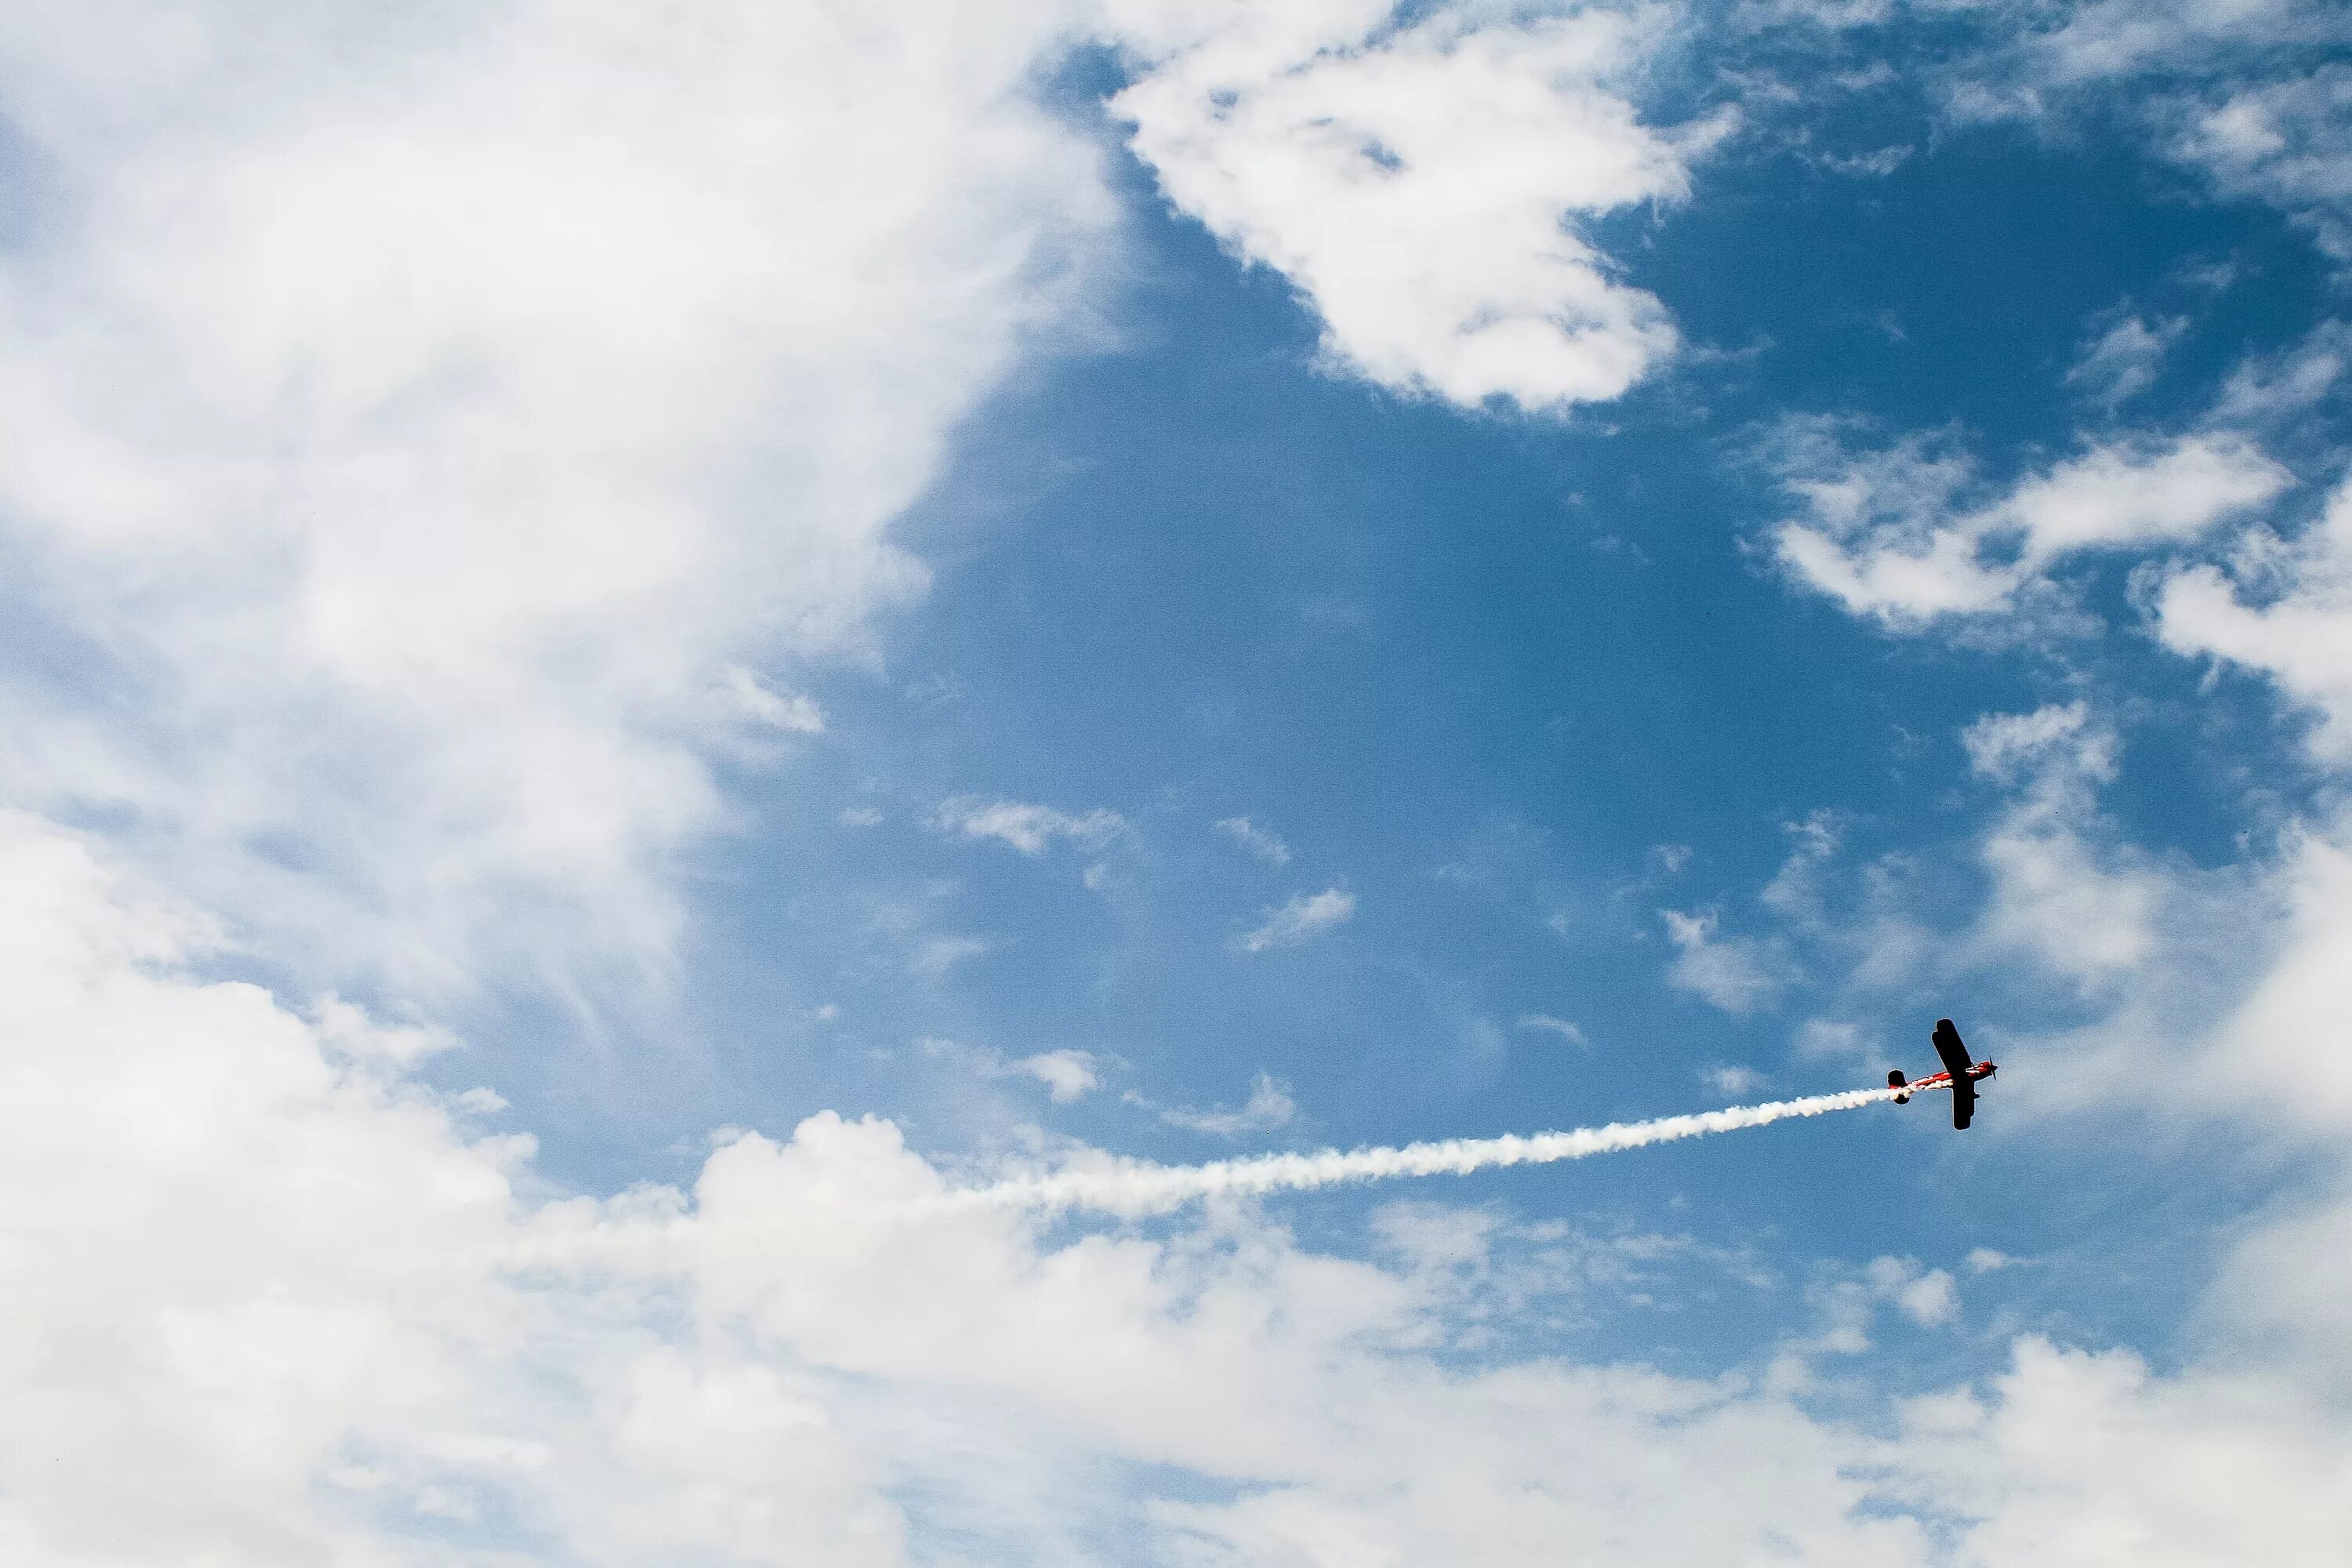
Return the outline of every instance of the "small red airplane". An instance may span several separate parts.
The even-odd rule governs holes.
[[[1887,1079],[1889,1088],[1916,1091],[1949,1087],[1953,1093],[1953,1124],[1957,1130],[1969,1127],[1974,1110],[1977,1080],[1990,1079],[1998,1068],[1990,1058],[1971,1064],[1964,1043],[1950,1019],[1939,1019],[1932,1034],[1932,1042],[1945,1069],[1922,1079],[1907,1081],[1900,1069],[1890,1069]],[[1895,1096],[1898,1103],[1907,1102],[1911,1096],[1907,1092]]]

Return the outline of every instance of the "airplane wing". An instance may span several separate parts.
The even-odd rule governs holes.
[[[1971,1065],[1965,1045],[1950,1019],[1938,1019],[1932,1035],[1932,1043],[1944,1068],[1952,1076],[1956,1088],[1964,1080]]]
[[[1975,1081],[1961,1074],[1956,1072],[1952,1080],[1952,1106],[1953,1124],[1956,1129],[1964,1130],[1970,1125],[1977,1094]]]

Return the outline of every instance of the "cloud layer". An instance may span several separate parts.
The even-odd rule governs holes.
[[[1221,1211],[1171,1236],[1046,1234],[1007,1212],[940,1205],[948,1184],[885,1123],[816,1117],[785,1142],[740,1136],[709,1157],[691,1194],[645,1187],[603,1202],[548,1192],[525,1141],[485,1133],[409,1071],[446,1042],[373,1024],[348,1007],[298,1017],[256,988],[187,974],[205,925],[58,831],[12,815],[0,830],[0,976],[15,999],[0,1064],[0,1158],[13,1189],[54,1194],[0,1221],[18,1272],[14,1355],[0,1363],[0,1541],[24,1561],[72,1564],[194,1558],[491,1563],[510,1550],[614,1565],[689,1551],[717,1563],[933,1562],[942,1529],[990,1555],[1037,1562],[1113,1540],[1124,1554],[1337,1563],[1373,1538],[1431,1559],[1542,1563],[1572,1540],[1636,1561],[1732,1558],[1793,1542],[1811,1562],[1905,1565],[1938,1561],[1927,1521],[1958,1531],[1962,1560],[2002,1561],[2031,1541],[2066,1562],[2197,1562],[2243,1550],[2285,1564],[2329,1562],[2344,1528],[2343,1439],[2285,1383],[2200,1373],[2158,1378],[2136,1361],[2020,1341],[2004,1376],[1899,1405],[1892,1439],[1809,1413],[1790,1393],[1806,1361],[1868,1344],[1874,1302],[1932,1324],[1949,1317],[1952,1281],[1892,1260],[1766,1384],[1542,1360],[1442,1360],[1454,1277],[1316,1254],[1249,1211]],[[108,1134],[93,1139],[79,1110],[103,1096]]]

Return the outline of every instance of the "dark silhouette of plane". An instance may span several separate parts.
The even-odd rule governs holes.
[[[1922,1079],[1907,1081],[1900,1069],[1890,1069],[1887,1079],[1889,1088],[1916,1091],[1950,1087],[1952,1094],[1953,1127],[1964,1130],[1971,1123],[1977,1095],[1976,1081],[1991,1078],[1998,1068],[1990,1058],[1971,1064],[1965,1045],[1950,1019],[1938,1019],[1930,1038],[1945,1069]],[[1897,1102],[1908,1102],[1910,1092],[1896,1095]]]

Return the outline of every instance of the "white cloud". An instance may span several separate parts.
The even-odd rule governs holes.
[[[1725,1012],[1744,1016],[1769,1005],[1786,985],[1788,959],[1772,948],[1747,938],[1716,939],[1718,917],[1712,911],[1692,912],[1661,910],[1670,939],[1678,951],[1666,973],[1670,983],[1698,996]]]
[[[1335,888],[1313,895],[1298,894],[1278,908],[1263,911],[1260,924],[1241,938],[1241,947],[1251,952],[1296,944],[1348,921],[1355,913],[1356,900],[1353,894]]]
[[[2193,110],[2172,148],[2175,156],[2203,170],[2227,195],[2257,197],[2284,210],[2310,227],[2322,249],[2340,264],[2352,264],[2352,71],[2339,60],[2314,70],[2252,85],[2236,82],[2220,101]]]
[[[1980,917],[1974,942],[1994,952],[2024,952],[2049,971],[2086,983],[2121,981],[2134,974],[2158,951],[2160,915],[2171,888],[2163,873],[2127,847],[2109,845],[2096,810],[2095,789],[2116,776],[2116,738],[2079,701],[2020,714],[1988,716],[1972,724],[1962,737],[1976,773],[2017,792],[1983,837],[1979,852],[1992,880],[1992,895]]]
[[[2210,1375],[2160,1379],[2127,1352],[2084,1353],[2028,1337],[2014,1342],[2012,1365],[1980,1399],[1963,1393],[1912,1402],[1894,1462],[1937,1477],[1937,1509],[1948,1511],[1955,1532],[1954,1561],[1979,1563],[2131,1563],[2172,1568],[2248,1559],[2315,1567],[2339,1558],[2347,1521],[2336,1479],[2351,1453],[2312,1400],[2272,1378]]]
[[[838,820],[845,826],[864,828],[880,826],[885,819],[884,814],[879,808],[868,806],[845,808],[839,815]]]
[[[1951,1324],[1958,1316],[1959,1305],[1955,1280],[1949,1273],[1938,1268],[1926,1272],[1902,1285],[1895,1294],[1896,1305],[1923,1328],[1939,1328]]]
[[[1317,1253],[1246,1211],[1174,1235],[1049,1235],[1002,1215],[909,1216],[943,1178],[883,1123],[814,1117],[787,1142],[741,1136],[711,1155],[692,1194],[644,1186],[608,1200],[554,1196],[524,1137],[477,1137],[494,1091],[439,1095],[411,1075],[452,1041],[190,972],[214,930],[265,918],[433,972],[516,903],[648,912],[603,938],[659,941],[661,856],[717,819],[698,727],[725,670],[856,647],[865,607],[919,583],[878,531],[1042,306],[1031,286],[1104,217],[1086,150],[1019,102],[1045,17],[904,5],[857,18],[745,5],[675,16],[522,2],[441,37],[442,12],[139,5],[0,10],[0,98],[60,192],[59,227],[0,263],[0,375],[12,555],[37,572],[42,610],[114,659],[123,703],[62,688],[10,699],[5,791],[133,811],[126,840],[226,906],[220,921],[110,872],[84,842],[19,816],[0,817],[0,1168],[11,1353],[0,1353],[0,1557],[70,1568],[142,1561],[908,1563],[943,1534],[979,1558],[1087,1561],[1130,1531],[1139,1559],[1538,1563],[1581,1541],[1636,1561],[1928,1562],[1919,1509],[1978,1561],[2336,1563],[2347,1530],[2342,1415],[2279,1374],[2154,1376],[2134,1360],[2021,1344],[2007,1379],[1914,1405],[1900,1449],[1746,1383],[1543,1359],[1472,1366],[1426,1353],[1453,1326],[1422,1279]],[[2345,1016],[2343,851],[2308,844],[2290,952],[2211,1051],[2221,1082],[2341,1133],[2339,1072],[2295,1055]],[[1409,384],[1575,394],[1657,351],[1659,322],[1573,249],[1532,271],[1587,287],[1632,321],[1526,329],[1491,364],[1442,321],[1333,321],[1335,353],[1393,352]],[[2220,1301],[2340,1352],[2344,1213],[2324,1206],[2248,1236]],[[1982,754],[2021,781],[2074,729],[1985,731]],[[1522,78],[1407,38],[1406,64],[1482,91]],[[325,869],[295,877],[239,847],[267,830]],[[1924,1322],[1940,1312],[1932,1271],[1903,1279],[1893,1303]],[[1052,1051],[1004,1065],[1055,1089],[1084,1068]],[[985,943],[939,937],[916,960],[941,972]]]
[[[1745,1096],[1761,1088],[1768,1080],[1767,1076],[1751,1067],[1737,1064],[1710,1067],[1699,1075],[1706,1086],[1719,1093],[1736,1096]]]
[[[1962,120],[2019,117],[2046,124],[2116,111],[2146,127],[2146,138],[2168,156],[2200,173],[2225,197],[2264,200],[2310,229],[2322,250],[2339,262],[2352,261],[2352,70],[2342,63],[2352,24],[2334,0],[2098,0],[2071,6],[2022,0],[1982,8],[1994,24],[1989,47],[1936,62],[1930,72],[1944,81],[1949,110]]]
[[[1123,833],[1128,824],[1118,813],[1100,808],[1076,815],[1042,805],[965,796],[944,801],[932,816],[931,824],[938,831],[976,838],[995,838],[1026,856],[1039,856],[1056,839],[1066,840],[1085,848],[1099,849]]]
[[[2322,516],[2294,546],[2264,548],[2252,555],[2250,584],[2233,582],[2212,565],[2198,565],[2176,572],[2164,580],[2155,600],[2158,631],[2167,646],[2182,654],[2214,656],[2266,674],[2292,699],[2317,713],[2322,721],[2312,740],[2321,757],[2337,764],[2352,758],[2352,482],[2332,494]],[[2249,588],[2263,598],[2249,604]]]
[[[1820,927],[1827,919],[1822,885],[1823,871],[1840,846],[1843,826],[1837,815],[1825,809],[1814,811],[1802,820],[1784,822],[1781,827],[1791,847],[1779,871],[1759,894],[1759,901],[1800,927]]]
[[[1814,159],[1818,165],[1842,174],[1862,177],[1886,177],[1904,165],[1916,152],[1916,147],[1906,144],[1883,146],[1868,153],[1850,154],[1822,153]]]
[[[1766,459],[1784,488],[1801,502],[1808,521],[1785,522],[1774,534],[1778,552],[1803,581],[1838,599],[1853,613],[1923,620],[1945,613],[1981,611],[2000,603],[2008,588],[2003,577],[1977,561],[1973,543],[1942,524],[1974,472],[1969,459],[1940,443],[1915,435],[1880,451],[1854,450],[1835,421],[1807,419],[1789,422],[1774,436]]]
[[[2000,784],[2015,784],[2053,762],[2059,764],[2058,778],[2070,784],[2076,777],[2094,784],[2112,781],[2116,772],[2115,736],[2092,721],[2089,704],[2080,700],[2067,704],[2053,704],[2024,713],[1987,715],[1971,723],[1960,737],[1973,771]]]
[[[1217,821],[1215,826],[1232,837],[1245,849],[1268,864],[1278,868],[1286,865],[1292,858],[1292,851],[1282,839],[1271,832],[1255,824],[1249,816],[1240,816]]]
[[[2031,36],[2029,53],[2042,87],[2061,88],[2101,84],[2155,69],[2208,67],[2223,57],[2230,45],[2277,29],[2291,31],[2295,12],[2305,9],[2297,0],[2189,0],[2181,4],[2164,4],[2152,0],[2098,0],[2057,16],[2058,25]]]
[[[1945,616],[1990,614],[2010,608],[2016,593],[2076,552],[2188,542],[2231,518],[2274,499],[2292,484],[2292,476],[2240,437],[2209,433],[2160,443],[2121,441],[2099,444],[1980,506],[1962,508],[1958,498],[1971,478],[1970,464],[1915,437],[1883,453],[1849,453],[1831,426],[1812,422],[1784,432],[1776,458],[1784,486],[1804,502],[1807,520],[1784,522],[1773,535],[1780,559],[1802,581],[1859,614],[1897,627],[1918,627]]]
[[[1949,1276],[1939,1270],[1927,1270],[1914,1258],[1880,1255],[1858,1269],[1833,1268],[1818,1270],[1806,1293],[1817,1320],[1811,1333],[1793,1342],[1790,1349],[1838,1356],[1857,1356],[1874,1349],[1874,1333],[1882,1310],[1892,1307],[1921,1327],[1937,1327],[1957,1310],[1957,1298]],[[1810,1368],[1792,1368],[1800,1384],[1810,1380]]]
[[[2215,405],[2215,422],[2235,426],[2256,425],[2295,414],[2320,401],[2343,377],[2352,363],[2352,323],[2338,320],[2321,322],[2298,342],[2267,355],[2251,356],[2233,368]]]
[[[958,965],[992,951],[994,944],[984,939],[965,934],[941,934],[924,938],[917,943],[908,960],[909,972],[927,978],[937,979],[942,977]]]
[[[1731,14],[1736,27],[1758,30],[1779,26],[1809,26],[1833,33],[1853,28],[1880,26],[1893,11],[1893,0],[1740,0]]]
[[[1031,1079],[1045,1087],[1050,1100],[1056,1104],[1071,1103],[1101,1087],[1098,1058],[1085,1050],[1064,1048],[1008,1060],[996,1050],[965,1046],[944,1037],[930,1037],[919,1042],[924,1055],[950,1061],[980,1077],[992,1079],[1017,1077]]]
[[[2352,945],[2352,828],[2339,819],[2332,833],[2308,828],[2291,842],[2272,886],[2263,889],[2262,909],[2285,910],[2278,930],[2266,933],[2265,964],[2206,1043],[2198,1075],[2199,1093],[2219,1104],[2254,1108],[2276,1124],[2333,1138],[2352,1123],[2352,1061],[2344,1053],[2314,1048],[2352,1014],[2352,965],[2344,961]]]
[[[1128,37],[1153,63],[1113,104],[1135,127],[1132,143],[1171,198],[1242,256],[1287,275],[1321,315],[1328,359],[1385,387],[1474,406],[1498,396],[1536,410],[1618,396],[1675,348],[1675,333],[1654,297],[1616,280],[1611,262],[1577,233],[1576,219],[1686,195],[1688,161],[1725,128],[1719,121],[1664,132],[1643,125],[1622,91],[1663,39],[1664,13],[1597,9],[1528,17],[1477,6],[1444,10],[1395,31],[1387,0],[1329,0],[1280,9],[1228,3],[1157,9]]]
[[[1567,1043],[1581,1047],[1590,1045],[1583,1029],[1572,1022],[1543,1013],[1528,1013],[1519,1016],[1516,1023],[1519,1028],[1538,1030],[1554,1034]]]
[[[2082,457],[2018,485],[2005,500],[1962,525],[1979,537],[2012,531],[2021,533],[2021,563],[2031,570],[2079,550],[2187,542],[2230,517],[2273,499],[2292,483],[2292,476],[2249,445],[2227,436],[2200,436],[2153,446],[2095,446]]]
[[[737,665],[726,665],[720,674],[721,688],[747,717],[770,728],[783,731],[814,734],[823,732],[825,727],[823,712],[814,700],[802,693],[775,691],[753,673]]]
[[[921,1206],[946,1181],[885,1122],[814,1116],[784,1142],[749,1133],[720,1143],[688,1193],[639,1186],[605,1200],[551,1194],[523,1138],[478,1138],[404,1068],[419,1047],[340,1010],[330,1037],[257,988],[185,973],[208,923],[109,870],[70,835],[12,816],[0,834],[0,1183],[42,1200],[0,1206],[14,1354],[0,1358],[0,1536],[11,1559],[71,1568],[205,1555],[226,1561],[638,1563],[661,1558],[903,1568],[944,1530],[985,1561],[1087,1560],[1089,1542],[1127,1540],[1139,1561],[1281,1554],[1312,1563],[1366,1542],[1410,1562],[1549,1563],[1563,1541],[1601,1542],[1637,1562],[1736,1561],[1799,1552],[1809,1562],[1926,1568],[1932,1524],[1983,1562],[2333,1563],[2347,1526],[2341,1415],[2283,1373],[2155,1375],[2135,1359],[2019,1342],[2003,1377],[1905,1403],[1891,1443],[1874,1405],[1850,1427],[1750,1377],[1676,1379],[1646,1367],[1451,1351],[1527,1282],[1485,1257],[1507,1236],[1475,1214],[1387,1228],[1448,1243],[1387,1268],[1306,1250],[1284,1226],[1242,1207],[1160,1237],[1132,1228],[1074,1235],[998,1212]],[[1956,1300],[1937,1269],[1879,1259],[1851,1282],[1873,1303],[1938,1329]],[[2290,1292],[2279,1308],[2336,1324],[2341,1301]]]
[[[1100,1086],[1094,1058],[1088,1053],[1074,1049],[1062,1049],[1017,1058],[1007,1064],[1012,1070],[1032,1078],[1047,1086],[1050,1099],[1055,1103],[1070,1103]]]
[[[1297,1116],[1297,1106],[1287,1086],[1262,1071],[1253,1076],[1251,1092],[1244,1105],[1238,1110],[1220,1108],[1205,1111],[1176,1108],[1160,1110],[1160,1119],[1171,1125],[1223,1137],[1234,1137],[1247,1132],[1274,1130],[1289,1124]]]
[[[1113,216],[1091,146],[1024,97],[1034,61],[1069,19],[1051,5],[1001,14],[915,0],[845,31],[820,10],[720,0],[685,28],[656,8],[516,0],[488,8],[312,7],[293,20],[227,0],[129,0],[112,6],[8,8],[0,18],[0,87],[20,168],[51,196],[0,258],[0,420],[12,432],[0,491],[16,584],[58,637],[90,650],[68,677],[19,664],[1,731],[0,786],[10,799],[111,816],[156,863],[297,958],[442,983],[517,942],[549,959],[580,942],[659,948],[677,918],[664,874],[670,851],[722,821],[704,757],[742,717],[810,731],[817,709],[743,673],[860,651],[868,609],[920,590],[925,574],[881,530],[927,484],[943,440],[1026,340],[1065,309]]]
[[[2167,351],[2189,327],[2186,317],[2160,319],[2152,326],[2137,314],[2127,314],[2085,345],[2065,377],[2068,385],[2080,387],[2085,395],[2113,411],[2155,384]]]

